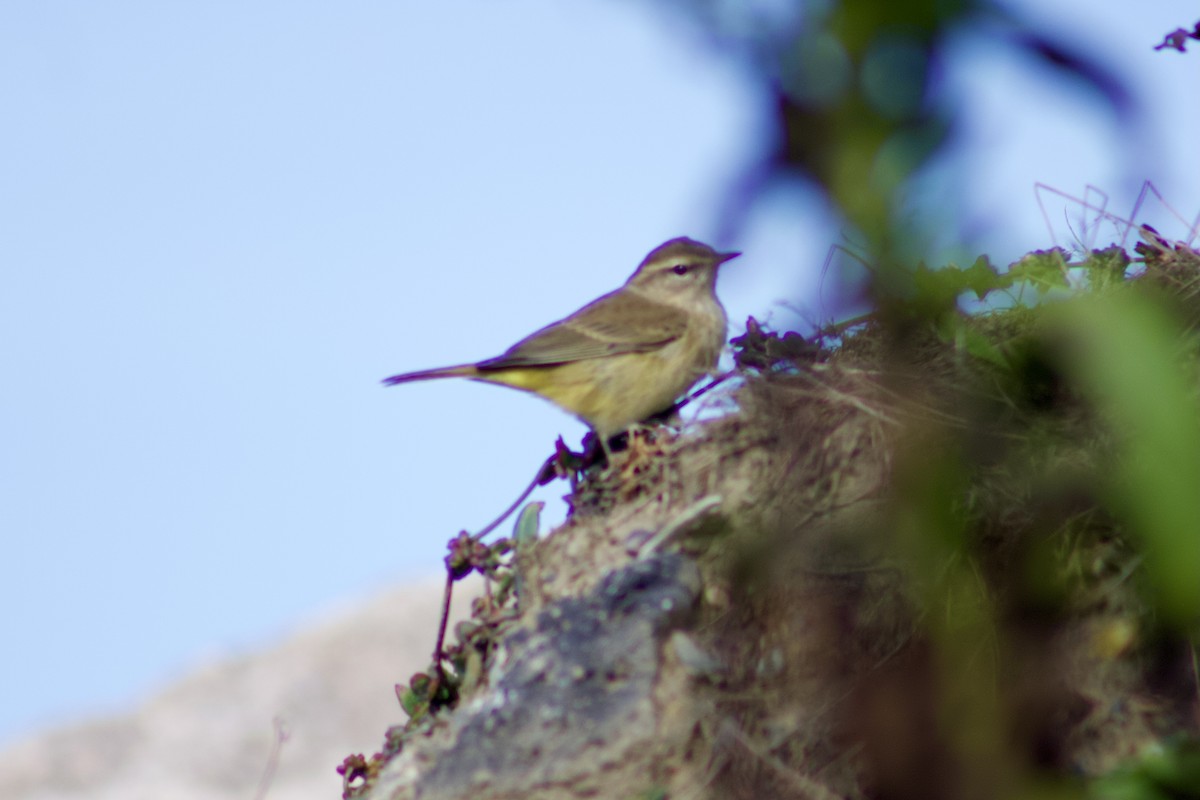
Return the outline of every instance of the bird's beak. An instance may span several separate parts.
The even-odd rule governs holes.
[[[743,254],[740,252],[728,252],[726,253],[719,253],[716,264],[719,265],[738,257]]]

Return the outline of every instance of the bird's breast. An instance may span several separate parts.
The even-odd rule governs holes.
[[[561,403],[589,423],[600,436],[608,437],[667,408],[703,376],[714,372],[725,342],[726,324],[724,313],[718,306],[717,313],[694,317],[684,335],[653,351],[627,354],[595,360],[585,386],[581,386],[575,409]]]
[[[682,335],[656,349],[566,362],[561,364],[507,369],[475,375],[474,379],[503,384],[540,395],[585,421],[602,437],[607,439],[628,427],[670,407],[674,401],[702,377],[714,371],[725,342],[726,318],[723,309],[714,301],[711,308],[689,310],[689,324]]]

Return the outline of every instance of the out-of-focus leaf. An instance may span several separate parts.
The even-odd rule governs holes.
[[[1192,624],[1200,613],[1200,416],[1189,372],[1179,354],[1181,338],[1169,316],[1146,296],[1132,291],[1116,291],[1064,305],[1062,312],[1073,345],[1070,365],[1121,439],[1118,460],[1105,488],[1113,507],[1124,515],[1144,546],[1149,587],[1165,620],[1180,625]]]
[[[1192,738],[1171,743],[1168,747],[1154,747],[1143,753],[1140,759],[1098,780],[1090,787],[1089,797],[1097,800],[1200,800],[1200,744]]]
[[[545,504],[539,501],[527,503],[522,509],[514,525],[514,538],[517,547],[521,548],[533,542],[538,538],[540,519],[540,513]]]
[[[1090,286],[1094,289],[1101,290],[1123,284],[1126,279],[1126,272],[1131,261],[1124,248],[1115,245],[1104,250],[1095,250],[1090,253],[1084,264],[1088,272]]]
[[[1029,282],[1042,296],[1055,288],[1067,287],[1067,259],[1060,247],[1044,251],[1035,251],[1026,255],[1009,267],[1008,275],[1015,281]]]
[[[999,274],[986,255],[980,255],[971,266],[962,271],[964,288],[973,291],[979,300],[983,300],[991,291],[1007,288],[1012,285],[1012,276]]]
[[[973,357],[987,361],[1001,368],[1007,369],[1011,366],[998,347],[992,343],[986,335],[971,327],[963,325],[960,329],[957,340],[960,347]]]

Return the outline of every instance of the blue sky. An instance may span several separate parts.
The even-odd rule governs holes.
[[[647,250],[673,235],[713,236],[722,192],[760,156],[770,107],[731,54],[715,50],[680,17],[652,2],[447,0],[437,3],[64,2],[0,5],[0,389],[0,636],[12,654],[0,668],[0,742],[59,721],[124,708],[200,661],[272,642],[325,609],[438,570],[447,538],[485,523],[521,489],[560,435],[577,444],[583,426],[535,398],[493,387],[450,381],[383,389],[377,381],[396,372],[486,357],[623,281]],[[1114,209],[1128,211],[1142,179],[1151,178],[1188,219],[1200,211],[1197,92],[1200,53],[1154,53],[1163,32],[1195,21],[1194,5],[1183,0],[1140,5],[1072,1],[1036,11],[1041,23],[1082,46],[1132,84],[1145,112],[1132,140],[1089,98],[988,43],[962,39],[947,78],[948,101],[965,114],[962,144],[933,174],[926,202],[955,208],[999,261],[1052,242],[1031,189],[1038,180],[1078,196],[1090,181],[1112,194]],[[810,196],[779,191],[762,201],[735,242],[747,254],[729,267],[719,287],[736,331],[749,313],[787,324],[793,308],[819,310],[819,267],[840,233]],[[1051,214],[1060,244],[1071,238],[1062,203]],[[553,504],[567,489],[556,484],[540,494]]]

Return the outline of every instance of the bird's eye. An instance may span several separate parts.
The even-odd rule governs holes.
[[[687,273],[689,268],[688,265],[680,264],[673,267],[673,272],[678,275],[683,275]]]

